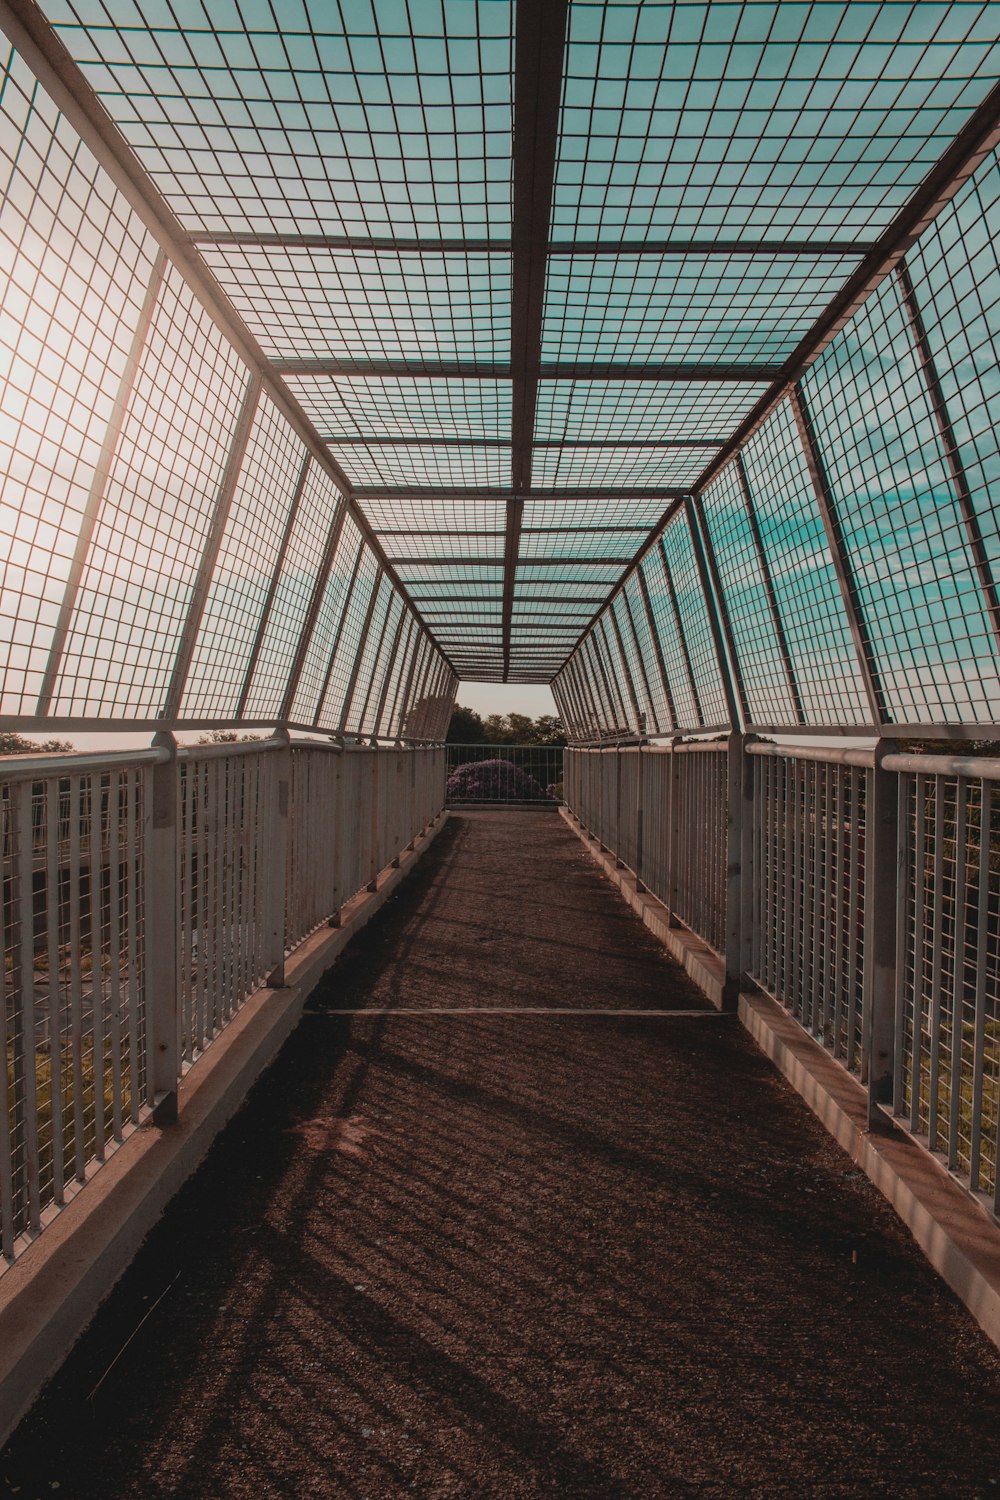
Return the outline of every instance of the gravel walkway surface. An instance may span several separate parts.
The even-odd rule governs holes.
[[[1000,1497],[1000,1357],[924,1261],[897,1219],[731,1019],[715,1014],[616,895],[561,820],[542,810],[455,814],[412,878],[342,957],[273,1067],[171,1208],[65,1367],[0,1457],[0,1493],[65,1500],[268,1500],[272,1497],[573,1497]],[[600,1015],[607,1009],[701,1011],[701,1015]],[[373,1015],[335,1016],[333,1009],[368,1006]],[[546,1007],[549,1014],[509,1014],[514,1007]]]

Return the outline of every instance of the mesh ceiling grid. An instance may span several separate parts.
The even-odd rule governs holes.
[[[740,640],[736,683],[749,720],[777,711],[791,725],[977,721],[996,717],[997,679],[992,583],[997,530],[987,488],[996,473],[993,232],[997,166],[990,160],[943,210],[907,259],[925,329],[900,331],[874,302],[809,373],[800,397],[810,406],[768,447],[759,428],[706,490],[701,477],[769,389],[772,376],[984,99],[997,78],[997,5],[569,4],[552,201],[537,388],[526,444],[531,488],[518,492],[512,337],[515,173],[512,163],[514,8],[503,0],[464,6],[283,7],[280,15],[193,4],[182,28],[137,0],[126,26],[99,0],[53,0],[44,10],[138,158],[282,376],[290,397],[329,450],[390,560],[416,607],[455,604],[435,632],[454,661],[494,662],[500,676],[553,675],[615,587],[614,626],[601,624],[600,669],[622,674],[619,691],[605,689],[612,729],[636,710],[659,722],[656,656],[673,650],[677,713],[692,728],[726,721],[710,625],[714,608]],[[189,571],[169,610],[150,600],[137,673],[124,632],[101,627],[99,588],[75,582],[69,621],[61,620],[88,502],[84,494],[59,534],[39,528],[32,581],[11,569],[13,640],[4,706],[28,715],[36,694],[63,715],[156,717],[180,690],[181,717],[278,716],[321,660],[318,620],[336,587],[361,589],[380,560],[364,539],[358,578],[343,582],[333,526],[345,485],[329,470],[326,526],[315,521],[305,553],[306,490],[276,479],[292,516],[260,515],[258,433],[251,431],[232,492],[188,451],[175,466],[200,492],[170,518],[171,488],[120,523],[126,550]],[[695,490],[698,523],[675,579],[638,591],[633,559],[675,496]],[[930,347],[967,482],[945,469],[946,437],[909,420],[867,436],[880,401],[915,406]],[[224,350],[203,407],[231,439],[246,404],[265,400]],[[856,598],[844,600],[825,537],[831,507],[844,512],[857,558]],[[123,585],[99,528],[113,501],[109,475],[83,562],[83,576]],[[869,573],[888,557],[917,569],[919,586],[881,592]],[[144,271],[129,279],[124,246],[114,269],[138,320]],[[144,244],[140,223],[101,182],[130,243]],[[220,513],[226,523],[207,580],[183,556],[205,558]],[[62,457],[38,485],[50,510],[67,467]],[[196,605],[198,631],[181,681],[174,667]],[[98,411],[113,401],[121,355],[98,382]],[[501,615],[500,631],[481,637],[475,599]],[[362,671],[392,669],[350,634]],[[558,659],[529,647],[544,631],[566,643]],[[874,369],[908,340],[895,381]],[[64,176],[79,171],[88,149],[69,141]],[[291,433],[318,472],[309,427]],[[10,530],[20,543],[32,508],[23,502]],[[931,507],[944,494],[949,520],[934,524]],[[916,646],[906,638],[907,611],[917,609]],[[57,202],[51,180],[29,203]],[[73,134],[50,110],[52,139]],[[25,109],[14,105],[10,129],[23,132]],[[224,667],[212,702],[213,653]],[[261,559],[247,566],[256,525]],[[127,350],[129,323],[111,335]]]

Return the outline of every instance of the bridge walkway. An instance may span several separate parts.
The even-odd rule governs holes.
[[[986,1496],[1000,1493],[1000,1356],[926,1264],[893,1214],[731,1019],[712,1013],[552,813],[527,811],[457,813],[407,884],[345,953],[276,1063],[166,1215],[74,1354],[0,1456],[0,1493],[40,1500],[270,1500],[274,1497],[569,1497],[579,1500],[625,1497]]]

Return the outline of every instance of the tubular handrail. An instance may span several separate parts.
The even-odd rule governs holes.
[[[223,759],[243,755],[269,752],[286,748],[288,741],[269,737],[258,740],[205,745],[178,745],[177,754],[179,760],[188,760]]]
[[[131,751],[53,752],[0,758],[0,780],[7,781],[27,779],[38,780],[52,775],[69,776],[131,768],[139,766],[165,764],[171,757],[167,747],[154,747]]]
[[[671,753],[677,754],[704,753],[724,753],[728,750],[726,740],[706,740],[677,743],[668,747]]]
[[[750,742],[745,747],[746,753],[753,756],[792,759],[825,764],[847,765],[870,770],[875,766],[875,750],[840,746],[826,748],[813,746],[791,745],[781,745],[768,742]]]
[[[1000,758],[918,754],[912,753],[893,753],[884,757],[882,765],[887,770],[899,773],[911,773],[933,775],[958,776],[968,779],[1000,782]]]

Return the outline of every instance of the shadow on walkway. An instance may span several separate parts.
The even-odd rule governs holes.
[[[730,1019],[717,1017],[610,888],[568,830],[550,815],[514,811],[455,815],[410,881],[345,953],[276,1063],[168,1213],[53,1385],[0,1457],[0,1493],[77,1500],[447,1497],[876,1496],[1000,1496],[1000,1357],[925,1263],[892,1213]],[[607,1008],[704,1010],[694,1017],[558,1014]],[[548,1016],[504,1014],[514,1006],[548,1006]],[[377,1013],[342,1018],[331,1009],[368,1005]],[[483,1014],[439,1014],[446,1006],[483,1007]]]

